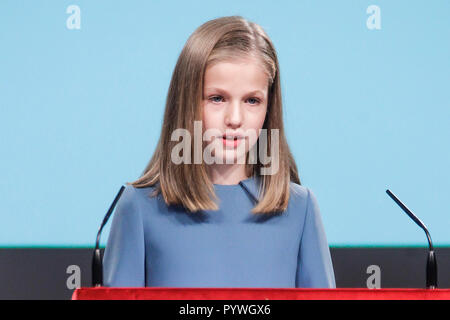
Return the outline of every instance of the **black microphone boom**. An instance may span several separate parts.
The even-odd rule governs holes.
[[[386,192],[405,212],[415,223],[425,231],[428,241],[429,247],[429,251],[427,260],[426,273],[426,287],[429,289],[433,289],[437,288],[437,263],[435,254],[432,242],[431,237],[427,229],[421,220],[416,217],[392,192],[388,189]]]
[[[125,188],[126,187],[122,186],[121,187],[104,218],[97,234],[96,244],[93,256],[92,265],[92,286],[97,287],[103,285],[103,264],[102,259],[101,252],[99,248],[100,238],[101,232],[104,226],[105,226],[113,211]]]

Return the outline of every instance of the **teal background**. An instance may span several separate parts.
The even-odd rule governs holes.
[[[142,172],[153,152],[160,133],[165,100],[172,72],[185,41],[196,28],[208,20],[227,15],[240,15],[261,25],[275,44],[280,62],[286,128],[289,144],[297,162],[302,183],[313,191],[318,200],[329,242],[333,246],[426,245],[425,235],[384,192],[388,187],[427,225],[436,245],[449,246],[450,206],[447,200],[450,193],[450,106],[449,102],[450,54],[450,1],[113,1],[2,1],[0,5],[0,141],[1,157],[0,246],[93,246],[98,227],[121,184],[135,180]],[[366,26],[368,5],[378,5],[381,10],[381,30],[369,30]],[[81,30],[69,30],[66,25],[68,5],[78,5],[81,10]],[[102,237],[102,244],[106,243],[109,224]]]

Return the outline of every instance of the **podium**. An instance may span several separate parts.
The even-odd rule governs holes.
[[[72,296],[72,300],[450,300],[450,289],[367,289],[363,288],[327,289],[274,288],[171,288],[167,287],[125,288],[94,287],[92,288],[80,288],[75,290]]]

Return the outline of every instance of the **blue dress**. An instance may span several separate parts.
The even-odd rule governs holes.
[[[291,182],[291,191],[287,211],[270,217],[253,215],[250,211],[258,194],[258,177],[251,177],[236,185],[224,185],[214,184],[216,194],[220,200],[219,210],[190,213],[180,206],[167,206],[160,193],[155,199],[147,197],[154,187],[137,188],[127,185],[116,207],[103,259],[104,287],[233,287],[292,288],[298,287],[319,288],[335,288],[335,280],[330,253],[316,198],[309,188]]]

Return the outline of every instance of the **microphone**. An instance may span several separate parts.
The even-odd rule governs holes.
[[[125,188],[126,187],[122,186],[121,187],[104,218],[97,234],[96,244],[93,256],[92,265],[92,286],[95,287],[103,286],[103,263],[100,249],[99,248],[100,238],[101,232],[104,226],[105,226],[113,211]]]
[[[415,223],[425,231],[428,241],[429,247],[429,251],[427,260],[426,271],[426,289],[433,289],[437,288],[437,263],[435,254],[430,234],[429,234],[428,230],[421,220],[416,217],[392,192],[387,188],[386,192],[405,212]]]

